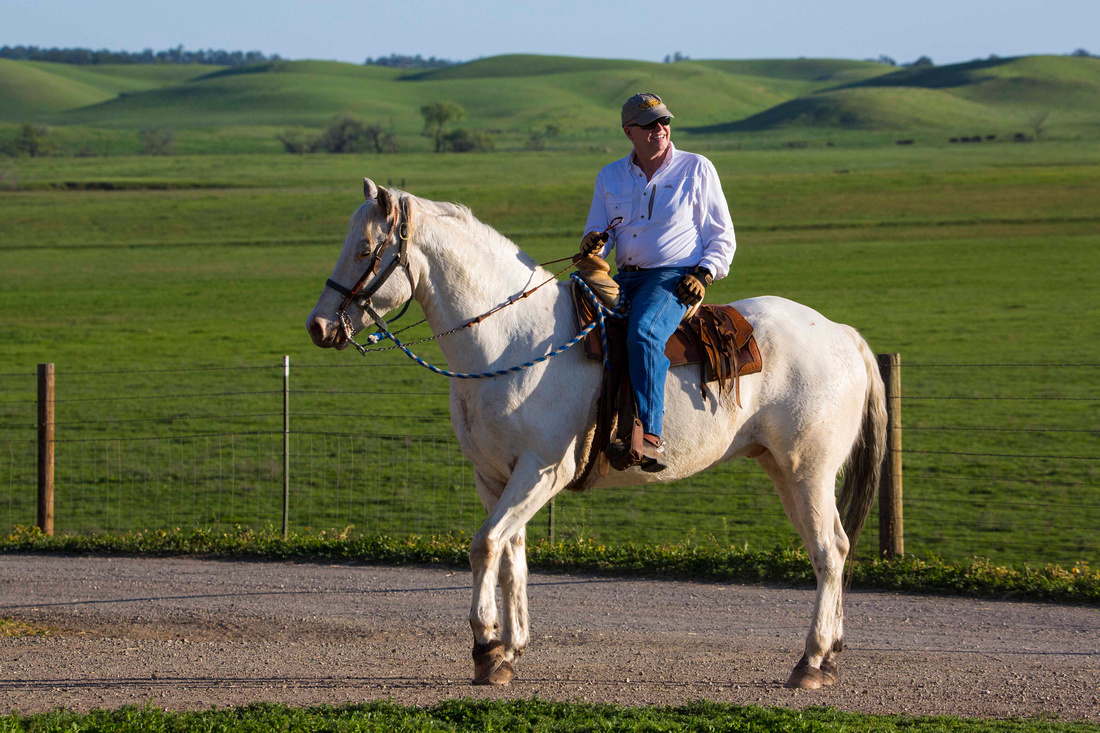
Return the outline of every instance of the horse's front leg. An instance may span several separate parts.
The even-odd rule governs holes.
[[[505,545],[500,563],[499,582],[502,590],[504,621],[501,638],[506,653],[511,652],[515,658],[522,655],[529,638],[527,583],[528,571],[526,559],[526,527],[521,527]]]
[[[474,635],[473,657],[475,670],[474,684],[508,684],[514,676],[514,659],[522,652],[528,640],[528,624],[526,591],[525,524],[567,483],[573,466],[551,465],[532,452],[526,452],[520,458],[499,499],[490,507],[485,493],[491,493],[491,485],[479,478],[478,489],[490,515],[472,540],[470,557],[473,580],[473,596],[469,621]],[[498,573],[503,592],[505,607],[505,627],[502,633],[498,623],[495,593]]]

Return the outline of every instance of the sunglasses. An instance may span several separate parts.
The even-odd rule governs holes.
[[[634,125],[646,131],[653,131],[658,125],[663,126],[669,126],[671,118],[669,117],[660,117],[644,125]]]

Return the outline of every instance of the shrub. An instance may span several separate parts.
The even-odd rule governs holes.
[[[443,148],[455,152],[490,152],[494,150],[494,145],[489,134],[484,132],[472,132],[461,128],[443,136]]]
[[[300,128],[297,128],[284,131],[276,135],[276,139],[283,144],[285,152],[293,154],[303,154],[311,151],[314,141],[308,137],[306,131]]]
[[[148,155],[169,155],[172,153],[174,144],[174,133],[172,130],[155,127],[149,127],[141,130],[139,134],[142,147],[142,153]]]
[[[48,130],[46,126],[23,123],[20,128],[14,147],[17,153],[25,153],[31,157],[41,157],[49,154],[52,147],[47,138]]]

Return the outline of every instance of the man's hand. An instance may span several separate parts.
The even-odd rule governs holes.
[[[580,253],[582,257],[586,257],[596,253],[602,249],[609,239],[609,234],[606,232],[599,232],[593,231],[587,233],[582,239],[580,247]]]
[[[699,266],[691,273],[685,274],[677,286],[676,294],[680,301],[690,308],[703,300],[705,293],[706,286],[713,282],[713,276],[707,268]]]

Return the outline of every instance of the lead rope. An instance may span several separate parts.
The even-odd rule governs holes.
[[[506,369],[479,373],[467,373],[455,372],[439,368],[416,355],[392,333],[379,324],[379,333],[370,335],[388,339],[394,342],[396,348],[401,350],[416,363],[433,372],[449,378],[464,379],[478,379],[502,376],[525,370],[559,355],[582,340],[594,327],[599,326],[604,356],[604,368],[609,370],[605,317],[625,317],[629,311],[629,304],[625,299],[621,300],[619,307],[613,310],[605,306],[577,273],[573,273],[570,279],[580,284],[585,295],[596,307],[596,319],[581,329],[575,337],[552,352],[520,365]],[[529,294],[532,290],[450,331],[425,340],[434,340],[474,325],[493,313]],[[341,319],[350,342],[365,356],[368,351],[380,351],[381,349],[369,350],[357,343],[351,338],[352,326],[350,319],[345,313],[341,313]]]

